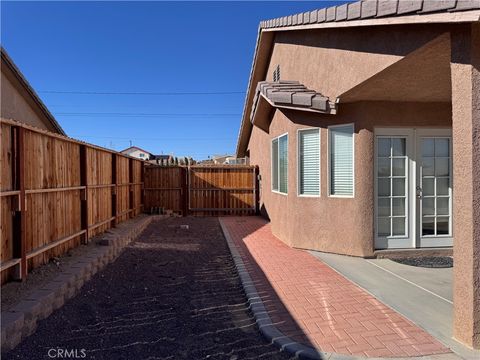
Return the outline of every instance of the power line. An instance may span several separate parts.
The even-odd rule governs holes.
[[[175,92],[119,92],[97,91],[66,91],[48,90],[39,91],[40,93],[61,94],[91,95],[138,95],[142,96],[146,95],[157,96],[187,96],[210,95],[226,95],[245,94],[245,91],[219,91],[185,92],[181,91]]]
[[[55,115],[70,116],[109,116],[132,117],[152,117],[150,116],[161,117],[167,116],[171,117],[175,116],[190,117],[190,116],[195,117],[201,116],[208,117],[214,117],[219,116],[223,117],[228,116],[242,116],[238,113],[133,113],[111,112],[112,113],[104,112],[56,112]]]
[[[213,138],[191,137],[170,137],[148,138],[126,137],[103,136],[87,135],[80,135],[72,134],[71,137],[95,138],[104,139],[108,139],[123,140],[130,141],[128,140],[136,141],[143,140],[141,141],[149,140],[154,141],[177,140],[175,141],[182,140],[186,140],[190,141],[195,140],[203,140],[207,141],[216,140],[235,140],[234,137],[228,138]]]

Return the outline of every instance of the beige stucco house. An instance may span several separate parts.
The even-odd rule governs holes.
[[[254,57],[237,146],[237,157],[249,156],[251,165],[258,165],[260,173],[260,208],[270,218],[273,233],[290,246],[370,258],[383,252],[413,249],[449,253],[453,247],[455,262],[455,336],[469,346],[480,347],[480,8],[480,0],[434,1],[366,0],[265,21],[260,24]]]
[[[52,115],[9,56],[4,48],[0,48],[1,58],[1,77],[0,81],[1,91],[0,117],[6,119],[11,119],[31,125],[46,130],[64,135],[66,134],[62,128]]]

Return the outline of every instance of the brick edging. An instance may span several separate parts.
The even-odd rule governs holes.
[[[272,321],[266,310],[262,301],[239,253],[231,237],[225,224],[223,223],[222,218],[218,218],[225,238],[233,259],[247,298],[249,305],[260,331],[264,337],[282,350],[294,355],[298,358],[311,360],[344,359],[359,359],[359,358],[348,356],[338,356],[340,355],[324,352],[320,352],[313,348],[297,342],[279,331]]]
[[[81,288],[91,277],[117,258],[126,246],[132,241],[137,238],[154,219],[161,218],[161,216],[140,216],[107,231],[98,242],[100,246],[94,248],[86,254],[79,257],[77,261],[71,264],[60,272],[57,276],[35,290],[30,294],[24,297],[19,303],[9,310],[1,312],[1,352],[11,351],[23,340],[34,333],[37,327],[37,322],[46,318],[54,311],[62,307],[67,301],[75,296]]]

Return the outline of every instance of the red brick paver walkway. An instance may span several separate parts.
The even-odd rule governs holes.
[[[429,334],[305,251],[291,248],[276,238],[271,232],[270,225],[260,217],[230,217],[220,219],[228,230],[262,299],[273,322],[283,334],[307,345],[319,348],[324,351],[350,355],[373,357],[394,357],[419,356],[451,352]]]

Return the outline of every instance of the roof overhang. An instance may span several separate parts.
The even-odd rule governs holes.
[[[285,81],[271,82],[263,81],[258,83],[256,90],[250,117],[251,124],[258,127],[268,133],[271,120],[272,111],[276,108],[311,112],[325,114],[336,114],[336,104],[321,94],[307,88],[302,84],[297,81]]]
[[[375,26],[383,26],[417,24],[468,23],[480,21],[480,11],[474,0],[458,1],[455,9],[442,12],[425,13],[420,10],[414,14],[396,15],[392,17],[376,17],[374,13],[371,18],[363,19],[348,18],[348,6],[346,9],[347,13],[344,20],[338,20],[330,21],[325,18],[322,22],[318,22],[318,13],[316,23],[312,23],[311,11],[308,17],[304,13],[261,22],[258,31],[256,44],[243,111],[237,142],[236,154],[239,158],[245,156],[252,128],[250,116],[256,91],[256,84],[260,81],[264,80],[273,46],[274,37],[275,33],[283,31],[300,31],[316,29]],[[335,14],[343,5],[335,7]],[[347,5],[351,6],[362,2],[357,2]],[[323,9],[326,13],[329,9]]]

